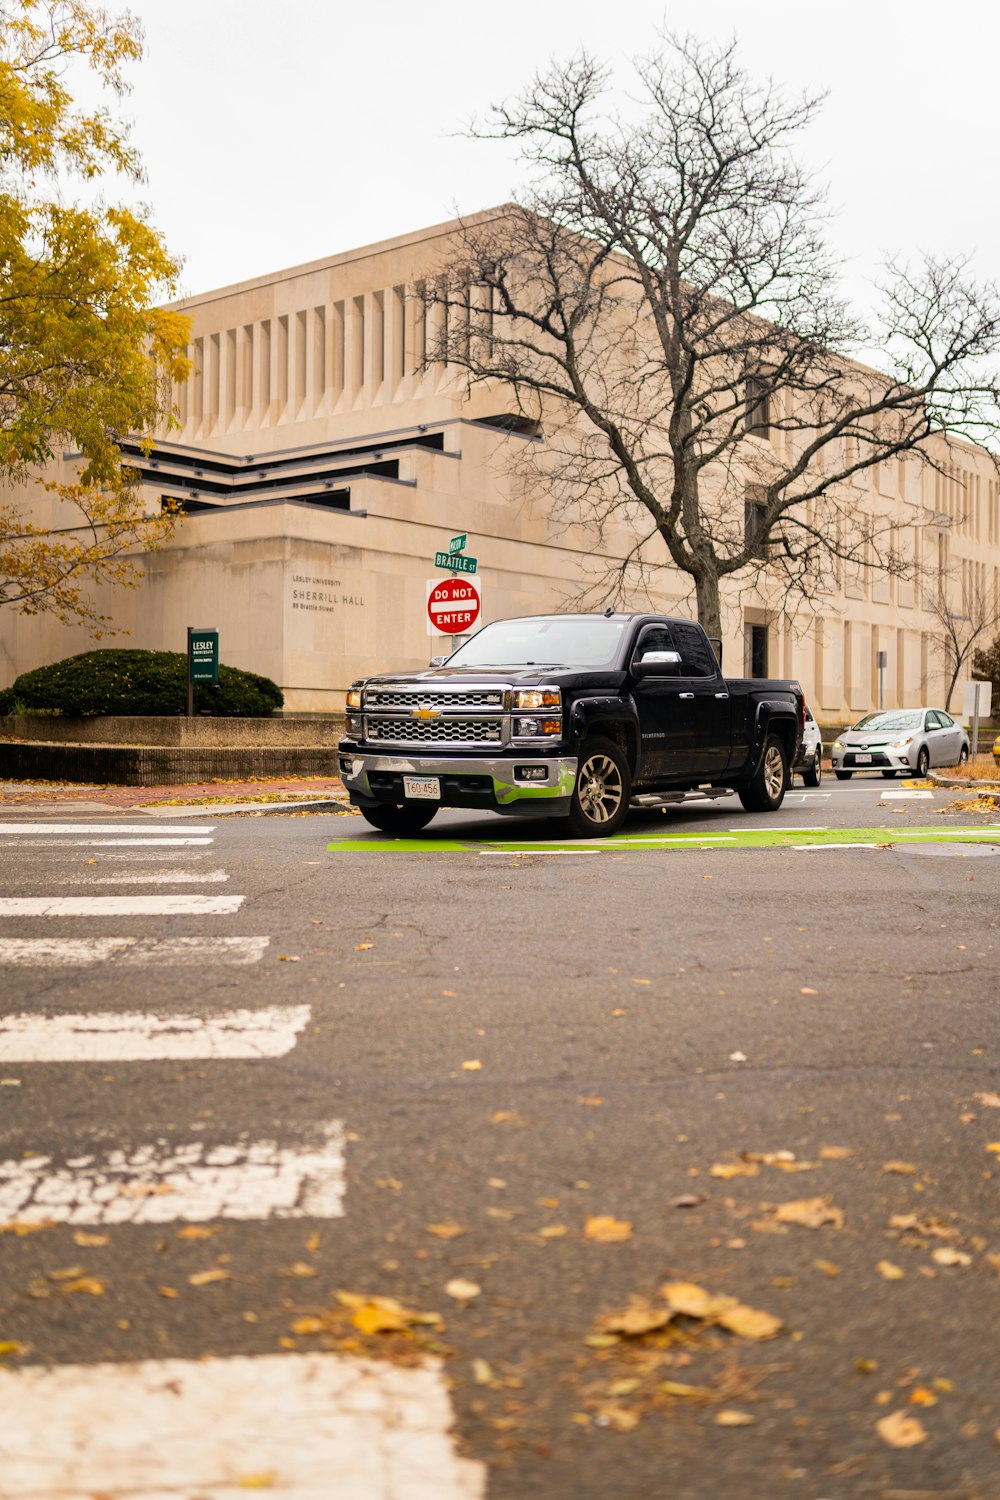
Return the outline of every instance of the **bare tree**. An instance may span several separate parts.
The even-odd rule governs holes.
[[[953,693],[963,669],[972,657],[975,671],[982,671],[977,662],[985,653],[977,649],[986,643],[1000,624],[1000,597],[987,581],[985,566],[970,561],[959,574],[953,572],[940,578],[924,592],[924,607],[933,617],[938,628],[937,647],[946,682],[945,708],[950,711]]]
[[[501,381],[516,392],[522,412],[544,424],[546,443],[535,451],[554,513],[590,520],[601,542],[622,521],[634,541],[624,558],[607,563],[604,597],[622,596],[668,558],[693,581],[699,618],[710,635],[721,635],[720,583],[736,575],[753,578],[767,561],[785,589],[811,594],[842,563],[901,572],[909,568],[890,511],[861,518],[854,480],[876,465],[912,452],[933,466],[949,433],[977,440],[997,431],[998,378],[990,366],[1000,343],[1000,302],[993,287],[975,287],[960,260],[888,268],[882,325],[870,330],[851,314],[838,293],[838,271],[824,240],[824,199],[790,150],[822,102],[755,85],[737,64],[734,43],[718,48],[667,36],[661,49],[636,65],[644,108],[638,120],[600,114],[609,75],[586,54],[551,69],[475,134],[519,142],[535,183],[522,203],[463,225],[454,259],[425,294],[432,305],[428,355],[462,367],[471,383]],[[853,361],[868,347],[879,350],[881,371]]]

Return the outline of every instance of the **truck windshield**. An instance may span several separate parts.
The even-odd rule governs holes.
[[[500,621],[486,626],[448,659],[448,666],[477,667],[500,667],[528,665],[592,668],[611,665],[616,660],[627,621],[623,619],[569,616],[533,617]]]

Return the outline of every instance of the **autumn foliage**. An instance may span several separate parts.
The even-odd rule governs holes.
[[[178,263],[140,209],[101,198],[102,178],[131,188],[142,181],[141,163],[124,130],[104,108],[78,110],[66,84],[75,69],[86,69],[116,99],[126,91],[124,68],[141,56],[141,33],[132,17],[116,20],[80,0],[0,0],[0,478],[28,483],[29,501],[0,501],[0,603],[88,624],[97,635],[107,624],[84,592],[89,583],[135,584],[141,576],[129,554],[160,544],[175,523],[172,515],[145,516],[134,472],[123,461],[119,439],[129,435],[147,438],[170,416],[165,404],[169,381],[187,378],[187,319],[153,303],[175,293]],[[73,483],[56,483],[44,470],[63,449],[80,456]]]

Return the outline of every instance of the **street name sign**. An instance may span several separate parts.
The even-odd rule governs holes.
[[[474,574],[478,571],[478,558],[456,553],[439,551],[435,553],[434,566],[459,573]]]

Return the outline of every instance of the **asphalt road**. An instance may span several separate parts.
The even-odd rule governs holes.
[[[993,1500],[1000,1494],[998,961],[1000,954],[1000,814],[952,807],[964,793],[900,796],[903,784],[859,778],[790,796],[777,816],[747,816],[734,798],[632,816],[624,844],[566,848],[544,826],[444,812],[411,848],[346,815],[87,815],[18,810],[0,831],[0,896],[47,906],[0,908],[0,975],[8,1033],[0,1032],[0,1309],[0,1362],[9,1373],[107,1363],[330,1353],[409,1365],[426,1355],[442,1359],[461,1455],[485,1465],[489,1500],[579,1500],[583,1497],[770,1500]],[[287,1048],[274,1056],[251,1034],[249,1057],[155,1055],[99,1058],[77,1057],[68,1016],[186,1017],[188,1027],[257,1011],[292,1019]],[[52,900],[147,894],[245,898],[232,911],[72,914]],[[781,1330],[762,1340],[719,1325],[722,1303],[665,1321],[670,1301],[697,1308],[696,1293],[660,1290],[684,1282],[780,1318]],[[397,1332],[361,1332],[337,1292],[386,1297],[443,1320]],[[324,1193],[276,1205],[250,1167],[324,1177]],[[128,845],[91,844],[93,824],[149,828]],[[136,939],[101,961],[79,957],[100,936]],[[26,938],[78,944],[48,955],[10,945]],[[219,938],[269,940],[229,951],[190,943]],[[605,1318],[633,1305],[637,1337]],[[206,838],[206,844],[149,846],[148,836]],[[27,1495],[17,1487],[0,1462],[0,1497]],[[70,1047],[68,1061],[36,1060],[55,1044]],[[58,1204],[89,1202],[70,1223]],[[280,1472],[258,1485],[282,1494]]]

